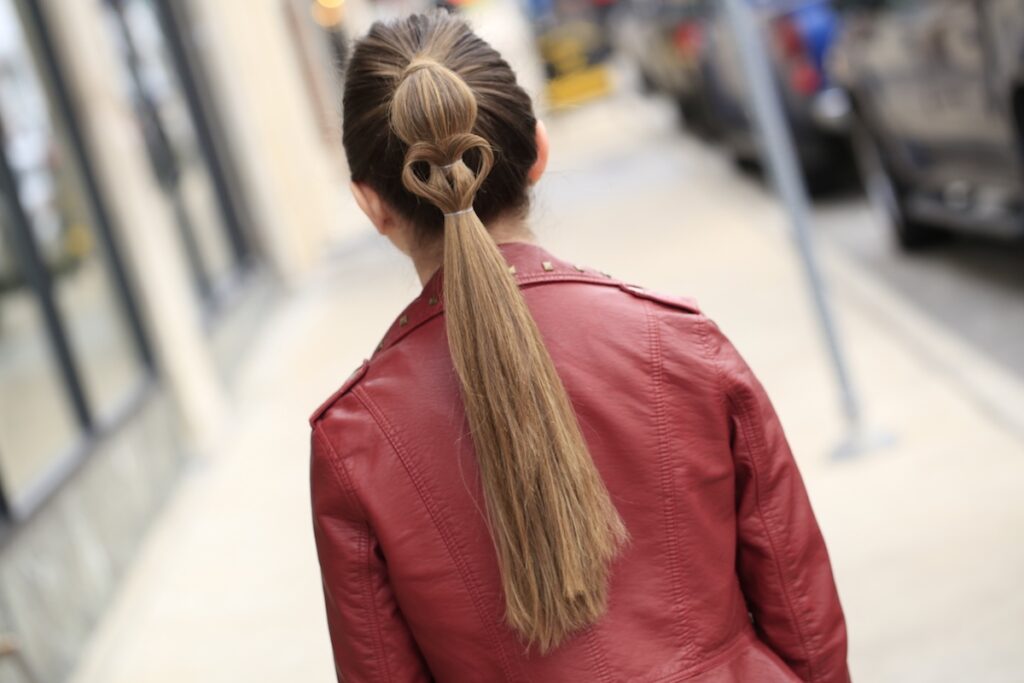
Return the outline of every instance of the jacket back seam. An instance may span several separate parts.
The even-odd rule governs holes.
[[[405,448],[397,432],[362,387],[357,386],[353,390],[353,394],[365,408],[386,439],[405,470],[418,494],[460,575],[479,618],[487,631],[497,651],[502,670],[508,682],[515,680],[507,655],[492,620],[487,618],[486,610],[481,602],[479,585],[468,563],[463,555],[459,544],[442,519],[441,511],[431,495],[421,474],[406,455]]]
[[[651,302],[644,300],[643,308],[647,324],[648,343],[651,354],[656,433],[660,483],[662,490],[663,510],[668,536],[666,545],[668,552],[670,583],[669,590],[675,611],[680,615],[675,630],[688,659],[693,660],[695,644],[687,631],[690,617],[685,601],[680,554],[680,531],[674,499],[672,452],[669,446],[667,414],[664,392],[664,364],[661,334],[658,326],[660,322]]]
[[[693,665],[659,677],[645,683],[669,683],[675,681],[682,683],[707,673],[724,664],[741,649],[743,645],[758,640],[748,627],[741,629],[724,643],[707,654],[703,660]]]
[[[610,673],[606,655],[598,639],[598,624],[595,624],[583,634],[584,645],[589,652],[594,662],[595,672],[601,681],[605,683],[615,683]]]

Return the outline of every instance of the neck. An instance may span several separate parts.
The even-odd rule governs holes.
[[[443,240],[435,240],[414,250],[411,256],[421,284],[425,285],[443,264]],[[498,219],[487,225],[488,232],[497,244],[516,242],[536,243],[535,237],[522,218]]]

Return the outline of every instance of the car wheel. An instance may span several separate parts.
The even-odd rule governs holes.
[[[700,101],[692,97],[677,96],[677,106],[685,128],[701,139],[710,141],[715,139],[715,131]]]
[[[696,118],[694,114],[694,109],[691,100],[685,96],[679,95],[676,99],[677,108],[680,116],[682,119],[684,124],[688,129],[692,129],[696,123]]]
[[[751,175],[761,175],[764,170],[760,158],[755,155],[753,156],[746,152],[743,152],[736,149],[730,149],[728,152],[730,161],[735,169],[744,174]]]
[[[939,241],[945,234],[940,228],[915,220],[908,215],[904,190],[890,172],[876,137],[862,120],[854,118],[851,135],[855,157],[869,203],[879,219],[893,228],[897,244],[904,250],[911,251],[922,249]]]
[[[655,81],[647,70],[643,67],[639,67],[640,84],[641,92],[645,95],[652,95],[658,92],[659,89]]]

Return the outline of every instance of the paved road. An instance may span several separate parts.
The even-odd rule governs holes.
[[[990,358],[1024,379],[1024,244],[978,238],[958,237],[920,254],[903,254],[892,244],[889,233],[859,197],[848,197],[819,201],[816,208],[818,230],[928,315],[980,350]]]

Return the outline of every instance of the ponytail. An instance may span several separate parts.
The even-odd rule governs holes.
[[[408,146],[402,178],[405,188],[444,212],[443,292],[448,339],[479,464],[489,528],[496,548],[505,597],[507,623],[543,653],[564,642],[573,633],[595,622],[606,610],[610,564],[628,535],[589,453],[569,399],[523,297],[501,253],[472,208],[476,194],[495,162],[491,145],[472,131],[477,117],[477,98],[461,76],[429,56],[414,57],[399,79],[389,108],[393,132]]]

